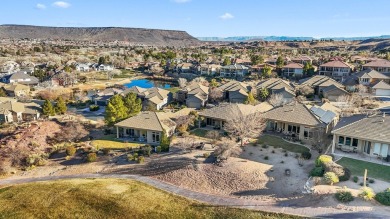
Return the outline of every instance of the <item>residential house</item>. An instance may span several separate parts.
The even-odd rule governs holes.
[[[172,100],[172,94],[170,91],[155,87],[149,88],[150,89],[141,88],[137,86],[128,89],[123,92],[122,95],[126,95],[128,93],[135,93],[142,101],[144,110],[160,110],[167,104]]]
[[[181,102],[185,102],[187,107],[191,108],[200,109],[205,106],[206,103],[208,99],[209,89],[209,87],[204,86],[200,83],[191,83],[184,88],[176,93],[177,97],[177,100]]]
[[[344,85],[340,83],[329,77],[321,75],[317,75],[312,77],[300,80],[299,82],[299,86],[308,86],[313,88],[316,95],[322,95],[323,89],[324,89],[330,86],[335,85],[335,86],[340,88],[344,88]]]
[[[251,92],[251,87],[245,83],[233,80],[217,88],[223,92],[223,99],[224,99],[232,103],[243,103],[247,100],[248,94],[248,92]]]
[[[143,111],[137,115],[115,124],[116,129],[117,133],[117,138],[123,139],[129,141],[137,142],[141,142],[155,146],[160,144],[163,133],[164,131],[168,137],[172,135],[176,127],[176,125],[171,119],[160,116],[157,112]]]
[[[332,78],[338,81],[343,81],[343,79],[349,76],[352,70],[352,67],[348,64],[342,61],[336,60],[335,61],[331,61],[320,65],[319,71],[319,75],[324,75]]]
[[[382,81],[384,80],[380,81],[376,84],[372,86],[372,91],[375,96],[390,96],[390,85],[384,81]]]
[[[290,77],[302,77],[303,75],[303,64],[291,62],[292,63],[286,64],[288,65],[283,66],[282,71],[283,76]]]
[[[210,75],[214,76],[215,75],[219,75],[220,71],[222,66],[217,64],[200,64],[198,68],[198,72],[202,75]]]
[[[221,71],[220,73],[221,77],[231,77],[229,78],[243,77],[249,73],[249,68],[243,65],[239,65],[235,64],[234,65],[230,65],[224,66],[221,67]]]
[[[19,71],[10,75],[4,76],[2,79],[3,83],[18,83],[31,86],[32,85],[36,85],[40,82],[39,81],[36,77],[32,76],[31,76],[25,72],[23,72]]]
[[[367,69],[358,72],[352,75],[344,80],[343,83],[348,91],[352,91],[353,92],[357,90],[359,84],[366,86],[370,88],[379,82],[383,80],[384,82],[389,83],[390,81],[390,77],[388,76],[371,69]]]
[[[337,153],[336,149],[346,152],[356,152],[362,155],[359,157],[373,157],[390,161],[390,152],[389,148],[390,142],[390,117],[385,114],[381,115],[375,115],[371,116],[363,115],[355,115],[348,117],[343,117],[332,131],[333,136],[332,151],[333,154]]]
[[[289,82],[285,80],[278,78],[270,78],[257,83],[257,87],[258,93],[260,89],[267,89],[270,95],[275,94],[282,94],[283,98],[288,102],[289,102],[295,98],[295,89],[293,85]]]
[[[203,117],[205,122],[204,125],[210,127],[218,129],[223,129],[224,124],[228,121],[232,119],[238,118],[241,116],[249,115],[250,114],[260,112],[258,113],[263,113],[272,109],[273,107],[269,104],[264,102],[256,106],[241,104],[233,103],[235,104],[227,103],[223,103],[219,105],[199,112],[199,116]]]
[[[265,64],[262,64],[254,65],[250,67],[250,71],[253,76],[253,74],[260,75],[261,77],[263,69],[266,67],[266,66],[271,68],[271,71],[273,71],[277,68],[276,67],[275,65],[272,65],[264,63]]]
[[[76,67],[76,71],[83,72],[89,72],[90,70],[90,64],[77,63],[75,67]]]
[[[323,118],[315,114],[313,111],[303,104],[294,102],[273,109],[265,113],[264,116],[267,121],[267,131],[275,132],[279,132],[284,134],[289,135],[302,141],[306,143],[312,143],[317,140],[317,136],[322,136],[326,135],[327,131],[331,130],[333,124],[333,120],[330,120],[324,117]]]
[[[92,69],[94,69],[96,71],[110,71],[114,70],[114,67],[110,65],[100,64],[96,63],[92,65],[91,64]]]
[[[110,98],[117,94],[121,94],[123,91],[122,89],[114,88],[108,88],[104,90],[99,92],[92,96],[92,101],[96,104],[94,105],[105,106],[107,105]]]
[[[363,70],[370,69],[376,70],[378,72],[390,76],[390,61],[386,60],[377,60],[373,61],[363,65]]]
[[[0,69],[0,72],[3,74],[8,75],[6,74],[11,74],[20,70],[20,66],[17,62],[13,61],[8,61],[4,63],[3,63]]]
[[[13,101],[7,101],[5,102],[1,102],[0,105],[0,123],[20,122],[25,121],[31,121],[39,119],[41,110],[41,106],[35,103],[24,103]]]
[[[301,64],[303,66],[307,63],[313,64],[312,63],[313,59],[307,56],[297,56],[299,57],[295,57],[291,59],[292,62]]]
[[[192,63],[180,63],[182,64],[178,64],[175,69],[176,72],[180,74],[183,73],[193,73],[193,69],[194,67]]]
[[[22,84],[16,83],[12,83],[14,84],[8,84],[3,87],[8,96],[13,97],[22,97],[29,96],[30,91],[30,87]]]
[[[350,94],[345,90],[344,89],[333,84],[323,89],[322,88],[322,93],[323,97],[329,100],[330,101],[336,102],[341,96],[345,96]]]

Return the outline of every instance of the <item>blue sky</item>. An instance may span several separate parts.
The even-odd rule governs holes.
[[[308,36],[321,37],[390,35],[390,0],[384,0],[238,0],[66,0],[62,1],[48,0],[1,0],[2,9],[0,17],[0,24],[24,24],[48,26],[113,26],[184,30],[196,37],[215,36],[223,37],[232,36],[268,36],[272,35],[285,36]]]

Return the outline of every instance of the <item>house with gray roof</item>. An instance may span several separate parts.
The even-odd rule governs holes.
[[[316,95],[321,95],[324,89],[328,87],[333,85],[340,88],[344,88],[344,85],[340,83],[329,77],[322,75],[316,75],[314,76],[309,78],[303,79],[299,81],[299,86],[308,86],[313,88]]]
[[[172,135],[177,125],[169,118],[158,113],[149,111],[142,111],[137,115],[122,121],[114,125],[116,128],[117,138],[126,140],[134,142],[141,142],[152,145],[159,145],[164,131],[168,137]]]
[[[390,96],[390,85],[384,81],[382,81],[384,80],[380,81],[372,87],[372,89],[373,93],[377,96]]]
[[[305,105],[297,102],[293,102],[273,109],[265,113],[264,116],[267,121],[267,131],[283,133],[283,134],[292,136],[304,142],[309,143],[313,141],[316,135],[323,135],[330,132],[334,125],[333,120],[329,117],[333,117],[330,112],[327,114],[320,111],[317,112],[318,109],[311,109]]]
[[[339,151],[350,152],[356,152],[368,157],[373,157],[385,160],[389,162],[390,160],[390,152],[389,148],[390,142],[390,117],[385,114],[378,114],[369,116],[365,115],[355,115],[342,118],[334,128],[332,132],[333,136],[332,149],[332,153],[336,155]]]
[[[178,97],[183,100],[185,101],[187,107],[191,108],[200,109],[205,106],[206,103],[208,99],[209,89],[209,87],[204,86],[200,83],[191,83],[177,93]]]
[[[20,83],[20,84],[32,86],[33,85],[37,85],[39,82],[38,78],[28,75],[27,72],[23,72],[19,71],[10,75],[4,76],[2,79],[3,83]]]
[[[288,81],[278,78],[270,78],[257,83],[257,87],[258,93],[260,89],[267,89],[270,95],[271,94],[281,94],[286,101],[289,102],[293,99],[295,98],[295,87]]]
[[[30,103],[24,103],[13,101],[7,101],[5,102],[1,102],[0,105],[0,123],[20,122],[25,121],[33,121],[39,119],[42,110],[41,106],[37,104],[32,102]]]
[[[228,101],[232,103],[243,103],[247,100],[248,94],[251,90],[251,88],[248,84],[241,82],[233,80],[217,88],[223,92],[223,98]]]
[[[349,95],[349,93],[347,91],[340,87],[338,87],[333,84],[333,85],[327,87],[322,90],[323,97],[329,100],[329,101],[333,101],[335,102],[337,101],[339,97]]]

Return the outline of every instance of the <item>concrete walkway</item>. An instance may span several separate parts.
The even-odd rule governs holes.
[[[89,178],[108,178],[127,179],[136,180],[168,192],[191,199],[206,203],[212,205],[236,207],[269,212],[281,213],[311,217],[328,218],[389,218],[388,215],[371,211],[366,211],[354,212],[332,208],[321,207],[317,208],[311,207],[284,207],[266,203],[256,200],[251,200],[241,199],[223,196],[213,195],[196,192],[186,189],[180,188],[174,185],[170,184],[151,178],[137,175],[115,174],[77,174],[79,175],[59,176],[48,176],[36,178],[6,179],[0,180],[0,185],[9,185],[45,181],[50,181],[64,179]]]

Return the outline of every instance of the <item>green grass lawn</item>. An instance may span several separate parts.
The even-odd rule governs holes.
[[[337,163],[351,170],[352,175],[355,176],[363,176],[364,174],[364,170],[367,169],[368,171],[368,178],[372,178],[379,179],[389,182],[390,182],[390,166],[388,166],[367,162],[353,159],[344,157],[340,159]]]
[[[171,93],[175,93],[179,91],[181,89],[178,87],[171,87],[166,90],[170,91]]]
[[[117,139],[116,138],[114,135],[106,135],[98,139],[91,141],[91,145],[97,148],[98,149],[108,148],[111,149],[120,149],[138,147],[143,145],[145,144],[137,143],[125,143],[124,141]]]
[[[73,180],[65,180],[24,184],[7,187],[0,189],[0,218],[109,218],[244,218],[268,218],[272,219],[281,218],[298,218],[300,217],[280,214],[268,213],[235,208],[207,206],[198,202],[168,193],[137,181],[113,179],[75,179]]]
[[[208,131],[209,130],[199,129],[193,129],[195,130],[191,130],[190,133],[191,134],[199,137],[203,137],[204,138]]]
[[[258,143],[263,144],[264,144],[275,147],[276,148],[282,148],[288,151],[297,153],[301,153],[306,151],[310,151],[309,149],[305,147],[300,145],[287,142],[282,139],[282,138],[270,135],[264,135],[259,138]]]

